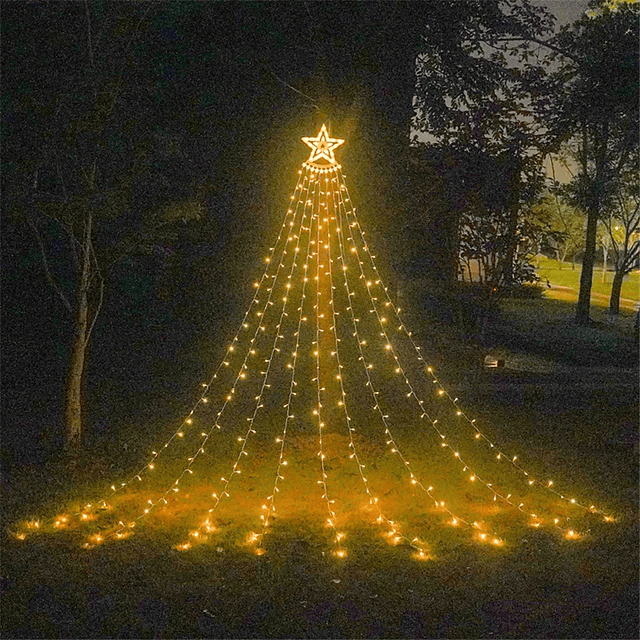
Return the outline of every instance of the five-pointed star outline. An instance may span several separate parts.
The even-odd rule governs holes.
[[[302,141],[312,149],[308,162],[316,162],[322,159],[326,160],[330,164],[337,164],[334,155],[334,150],[339,146],[344,143],[344,139],[330,138],[325,125],[323,124],[319,133],[316,137],[303,137]]]

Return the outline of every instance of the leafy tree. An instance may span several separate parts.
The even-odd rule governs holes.
[[[610,215],[603,217],[602,224],[606,232],[614,259],[614,274],[609,306],[609,314],[614,315],[619,314],[621,289],[625,276],[640,265],[640,202],[639,175],[636,166],[622,176],[620,185],[611,203]]]
[[[564,202],[562,198],[560,189],[554,187],[545,194],[539,204],[535,205],[534,210],[536,214],[545,216],[549,222],[549,226],[555,233],[547,239],[546,247],[542,247],[554,254],[559,263],[560,270],[569,255],[572,259],[572,265],[575,270],[575,256],[582,249],[584,230],[584,216],[580,211]]]
[[[523,211],[528,211],[543,186],[543,159],[550,141],[548,130],[541,126],[536,117],[541,103],[546,98],[545,59],[537,54],[532,43],[550,33],[553,22],[549,14],[525,1],[454,3],[458,10],[465,4],[466,12],[432,27],[427,33],[418,56],[415,125],[430,148],[429,161],[438,175],[447,175],[451,199],[447,225],[441,225],[447,237],[437,233],[429,244],[436,253],[445,253],[439,263],[450,266],[445,281],[450,288],[454,283],[458,255],[457,234],[464,217],[478,221],[479,216],[487,215],[489,227],[499,219],[508,223],[500,244],[503,255],[499,262],[499,273],[493,274],[502,284],[509,285],[517,280],[518,229]]]
[[[575,270],[576,256],[582,251],[585,225],[585,217],[581,211],[570,204],[571,197],[566,197],[565,184],[558,180],[556,168],[557,160],[571,177],[575,175],[563,148],[560,153],[549,154],[550,179],[551,183],[539,206],[546,209],[550,218],[552,228],[563,233],[550,248],[556,254],[560,270],[568,255],[571,255],[572,270]]]
[[[40,32],[42,42],[51,48],[35,68],[20,68],[22,85],[16,89],[10,108],[15,129],[8,138],[13,162],[7,178],[10,213],[30,227],[38,246],[46,278],[70,316],[73,327],[65,395],[66,449],[76,455],[81,447],[84,429],[83,398],[90,342],[102,306],[109,266],[126,254],[158,240],[158,229],[167,235],[177,220],[188,220],[200,216],[198,200],[185,194],[163,202],[151,181],[159,172],[153,169],[149,147],[140,133],[137,119],[121,107],[127,97],[125,88],[135,86],[128,77],[135,68],[136,44],[144,28],[149,7],[126,3],[104,7],[87,3],[73,5],[69,13],[60,12],[58,6],[37,6],[18,8],[16,17]]]
[[[508,257],[507,247],[510,240],[510,216],[504,212],[500,212],[487,215],[463,215],[461,224],[459,241],[460,247],[461,275],[464,280],[467,275],[470,282],[477,281],[484,285],[488,296],[493,292],[498,293],[504,290],[505,284],[503,277],[505,270],[502,262]],[[538,209],[520,217],[516,231],[517,243],[513,260],[511,285],[537,282],[538,278],[532,261],[543,246],[547,246],[562,236],[562,232],[552,230],[546,211]],[[474,268],[478,269],[474,278]]]
[[[563,140],[571,139],[572,154],[578,168],[576,175],[569,185],[572,202],[586,213],[587,219],[585,243],[576,316],[578,324],[589,324],[590,296],[596,250],[598,221],[605,215],[620,186],[620,178],[629,167],[638,151],[639,126],[638,53],[638,33],[640,5],[624,2],[594,1],[585,15],[570,27],[560,32],[552,44],[558,52],[559,68],[554,76],[555,84],[552,127]]]

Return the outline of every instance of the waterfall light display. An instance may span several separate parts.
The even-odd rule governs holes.
[[[372,519],[388,543],[408,545],[417,560],[432,557],[428,543],[396,517],[389,481],[411,496],[420,510],[440,526],[467,528],[472,539],[495,546],[504,545],[504,520],[495,527],[488,518],[476,517],[463,498],[450,500],[451,486],[465,494],[473,488],[487,514],[509,509],[531,527],[549,526],[571,541],[585,535],[573,522],[579,515],[614,521],[594,504],[556,487],[553,481],[536,473],[481,429],[429,366],[384,283],[350,197],[345,178],[334,152],[345,140],[331,137],[324,124],[317,136],[301,138],[312,150],[301,170],[277,238],[266,260],[264,272],[254,284],[254,297],[209,382],[203,383],[196,402],[169,435],[128,478],[111,485],[107,494],[72,513],[60,514],[50,522],[31,520],[13,531],[17,540],[49,529],[83,531],[83,546],[88,549],[105,542],[131,537],[135,528],[163,510],[170,511],[196,485],[207,487],[207,502],[175,548],[184,551],[207,541],[214,541],[220,529],[220,512],[243,491],[241,475],[250,475],[259,455],[262,463],[271,455],[270,478],[261,483],[267,495],[254,497],[255,508],[243,517],[256,523],[245,541],[258,556],[265,553],[269,530],[280,514],[281,494],[288,490],[289,459],[296,436],[312,442],[317,466],[316,493],[304,500],[320,500],[332,555],[343,559],[348,552],[347,522],[350,515],[336,498],[343,486],[332,475],[337,463],[327,444],[328,437],[339,433],[350,470],[360,487],[361,506],[355,515]],[[179,460],[178,472],[135,511],[122,516],[124,495],[140,497],[146,481],[163,466]],[[382,478],[369,471],[372,441],[395,463],[393,478]],[[232,436],[236,444],[228,459],[222,460],[220,440]],[[228,466],[221,476],[212,475],[223,463]],[[448,475],[432,476],[445,466]],[[199,500],[191,510],[203,507]]]

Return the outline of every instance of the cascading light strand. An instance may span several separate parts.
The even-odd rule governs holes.
[[[321,479],[317,482],[322,486],[322,498],[325,502],[328,513],[326,524],[333,530],[334,556],[341,558],[345,557],[346,552],[342,544],[342,537],[336,528],[337,517],[329,493],[323,441],[323,431],[325,427],[323,406],[322,402],[323,390],[321,376],[321,361],[323,346],[321,342],[321,334],[320,319],[324,317],[322,301],[322,277],[325,266],[321,263],[323,257],[320,232],[322,227],[319,209],[315,214],[317,218],[316,231],[316,274],[315,278],[316,286],[316,302],[315,309],[316,313],[315,356],[316,367],[315,380],[317,403],[313,413],[317,417],[319,449],[317,454],[320,460]],[[329,225],[327,219],[324,225],[328,232]],[[331,256],[324,253],[324,259],[328,260]]]
[[[453,397],[436,375],[431,366],[426,366],[426,372],[430,374],[432,383],[437,386],[440,396],[447,399],[452,404],[456,415],[466,422],[472,428],[474,439],[485,442],[492,450],[496,460],[502,460],[517,470],[530,487],[534,486],[542,488],[553,494],[557,497],[573,506],[578,507],[588,512],[603,515],[606,522],[611,522],[612,518],[606,516],[604,511],[597,508],[592,504],[588,505],[572,497],[566,496],[561,492],[555,489],[553,481],[543,481],[537,480],[531,476],[530,472],[519,463],[519,456],[506,453],[500,446],[477,427],[476,423],[460,405],[458,397]]]
[[[427,418],[428,423],[441,439],[440,446],[444,449],[448,449],[467,475],[469,482],[477,482],[491,492],[494,501],[499,499],[537,521],[538,515],[525,507],[525,502],[512,499],[512,493],[506,494],[495,489],[492,483],[486,480],[472,468],[471,464],[462,458],[457,448],[447,441],[445,435],[437,426],[437,421],[431,418],[424,407],[424,402],[419,396],[407,376],[401,364],[385,327],[385,318],[382,317],[376,304],[376,299],[371,292],[371,287],[380,286],[385,289],[380,278],[374,281],[368,280],[364,271],[363,262],[359,254],[358,248],[351,230],[356,225],[355,221],[346,225],[348,232],[348,241],[351,246],[351,253],[359,265],[360,274],[359,279],[365,282],[371,308],[370,312],[376,316],[384,343],[385,351],[395,362],[395,372],[402,374],[409,391],[406,396],[416,402],[421,420]],[[348,216],[349,208],[345,206],[345,201],[341,201],[341,211],[344,211],[345,221],[349,223]],[[566,529],[558,525],[557,518],[554,522],[554,526],[566,533]],[[341,197],[346,188],[342,185],[338,192]],[[366,252],[370,254],[364,240],[362,240]],[[355,220],[355,213],[351,211],[352,216]]]
[[[135,480],[142,481],[144,473],[155,470],[157,463],[157,459],[175,440],[183,438],[187,427],[191,427],[194,421],[193,417],[199,404],[208,404],[208,393],[213,382],[218,376],[222,367],[229,364],[228,359],[229,353],[234,351],[242,330],[248,327],[247,319],[251,312],[254,305],[258,303],[259,292],[264,282],[269,276],[269,270],[272,259],[283,237],[289,218],[296,219],[299,210],[289,208],[284,217],[276,242],[270,251],[270,255],[265,261],[267,265],[256,287],[256,291],[242,320],[225,354],[208,383],[203,383],[204,390],[197,401],[180,426],[158,450],[152,451],[152,457],[129,480],[110,485],[111,493],[92,504],[85,505],[80,511],[74,514],[82,522],[94,520],[98,511],[94,513],[90,512],[97,504],[100,510],[108,510],[108,498],[125,488]],[[181,478],[187,473],[193,474],[190,468],[194,461],[204,450],[204,446],[213,432],[213,428],[202,435],[204,439],[201,443],[195,455],[188,459],[189,465],[160,499],[157,503],[152,503],[152,507],[161,502],[166,503],[165,499],[168,492],[174,491]],[[239,380],[245,377],[247,356],[243,364],[231,390],[222,408],[218,413],[214,428],[220,428],[219,420]],[[295,189],[295,194],[302,189],[303,179],[301,175]],[[149,513],[150,509],[146,506],[140,518]],[[259,322],[251,344],[260,330]],[[121,530],[117,529],[114,535],[122,537]],[[286,241],[282,246],[283,252],[286,248]],[[263,312],[260,317],[265,317]]]
[[[158,505],[168,503],[168,497],[173,493],[178,493],[180,483],[185,476],[194,474],[192,467],[201,454],[205,451],[204,446],[213,433],[221,428],[220,421],[225,409],[234,396],[236,387],[246,374],[248,368],[246,364],[250,356],[256,355],[256,350],[252,346],[261,331],[268,307],[272,304],[271,300],[273,293],[273,289],[283,266],[283,261],[286,254],[286,241],[280,258],[273,278],[274,282],[268,289],[267,298],[263,306],[263,311],[258,313],[260,319],[255,329],[254,336],[250,342],[243,362],[240,368],[230,391],[226,396],[213,424],[209,430],[203,434],[204,439],[194,454],[187,459],[187,464],[180,473],[157,500],[149,500],[142,512],[127,525],[121,524],[110,533],[103,536],[105,540],[112,537],[121,538],[127,532],[140,520],[148,515]],[[303,207],[301,216],[304,220],[305,212]],[[276,331],[276,340],[280,332]],[[205,524],[199,528],[209,526]],[[92,546],[87,543],[86,548]],[[236,467],[233,472],[238,472]],[[245,455],[242,451],[240,456]],[[291,213],[289,209],[287,216]],[[263,390],[265,383],[263,379]],[[290,236],[287,241],[291,240]],[[199,535],[198,531],[194,532]]]
[[[240,438],[241,442],[240,450],[230,472],[226,477],[221,477],[221,490],[211,495],[214,501],[212,508],[208,509],[208,516],[206,522],[210,522],[209,518],[215,513],[223,497],[230,497],[229,487],[234,476],[241,473],[240,464],[243,458],[248,455],[246,448],[251,436],[256,434],[255,425],[259,410],[264,407],[263,398],[266,390],[269,386],[268,381],[274,357],[280,350],[278,346],[283,337],[281,333],[282,324],[287,315],[286,311],[289,296],[285,295],[282,299],[282,306],[279,320],[275,328],[274,337],[269,357],[265,360],[266,366],[262,374],[262,382],[260,390],[255,399],[255,405],[252,414],[247,420],[249,424],[245,434]],[[294,250],[289,276],[295,273],[299,252]],[[191,537],[200,537],[202,525],[189,533]],[[303,226],[307,213],[307,206],[303,210],[301,226]],[[300,247],[301,234],[296,234],[296,247]],[[256,542],[260,539],[257,534],[252,534],[250,542]],[[289,291],[286,286],[290,281],[290,277],[285,284],[285,293]],[[284,268],[284,262],[279,266]]]
[[[364,488],[370,506],[374,508],[377,513],[376,523],[387,525],[389,533],[387,537],[393,544],[403,541],[415,549],[417,558],[426,560],[429,556],[424,546],[417,537],[409,538],[401,531],[398,524],[387,517],[380,507],[379,499],[372,491],[369,480],[365,474],[364,470],[366,466],[362,461],[357,448],[354,437],[355,430],[349,413],[347,397],[344,384],[343,367],[340,356],[340,340],[338,336],[338,313],[336,309],[334,292],[335,288],[332,265],[334,259],[330,257],[329,262],[330,305],[332,322],[330,330],[333,335],[334,353],[340,397],[337,404],[342,409],[345,427],[349,440],[349,458],[353,460],[358,469],[359,476]],[[330,221],[335,222],[337,238],[340,231],[336,214],[335,193],[332,187],[331,192],[331,214]],[[335,243],[338,251],[337,261],[344,264],[344,257],[339,243]],[[331,230],[328,231],[329,257],[332,256]],[[336,537],[342,540],[345,534],[340,532]],[[329,181],[327,177],[325,189],[329,191]]]
[[[419,396],[405,373],[385,326],[384,317],[380,314],[371,291],[371,287],[382,284],[380,280],[373,281],[367,280],[357,246],[351,231],[351,225],[347,224],[348,233],[347,240],[351,246],[353,256],[359,266],[360,275],[359,279],[364,282],[370,305],[370,310],[376,317],[380,329],[384,350],[394,361],[395,371],[402,375],[409,391],[405,395],[417,403],[420,419],[425,419],[442,440],[441,447],[449,449],[468,475],[470,482],[477,482],[485,487],[492,493],[494,500],[499,499],[516,508],[527,515],[537,519],[537,515],[524,509],[524,503],[519,503],[510,499],[511,495],[505,495],[493,487],[492,483],[486,481],[477,472],[472,469],[470,464],[461,458],[459,452],[445,439],[445,435],[437,426],[436,422],[424,408],[424,402]],[[346,207],[341,199],[341,211],[345,211],[346,220]],[[338,191],[340,197],[342,189]]]
[[[304,314],[304,310],[308,280],[306,276],[310,254],[312,235],[312,225],[308,229],[308,238],[306,251],[303,260],[303,272],[300,301],[298,309],[298,317],[295,335],[295,344],[290,365],[291,372],[288,395],[286,403],[286,413],[282,433],[275,441],[280,444],[277,466],[272,490],[265,500],[262,506],[263,512],[260,517],[262,522],[261,531],[254,540],[257,542],[256,555],[263,555],[265,551],[264,544],[264,539],[272,518],[276,516],[276,496],[280,491],[279,487],[280,481],[284,479],[283,472],[283,467],[287,465],[285,458],[285,447],[289,424],[295,417],[292,411],[293,401],[297,384],[296,377],[296,370],[301,344],[300,344]],[[300,236],[305,228],[301,225]]]
[[[529,486],[537,485],[544,488],[572,505],[578,506],[593,513],[603,514],[604,512],[593,505],[587,506],[573,498],[569,498],[552,488],[553,481],[541,482],[537,481],[530,477],[530,473],[516,462],[519,456],[507,455],[477,427],[475,419],[471,419],[461,408],[458,402],[458,398],[453,398],[436,376],[432,367],[427,365],[422,374],[430,373],[431,381],[439,387],[438,391],[439,395],[445,397],[453,404],[457,416],[461,416],[474,429],[474,439],[486,441],[497,453],[496,459],[506,461],[519,471],[526,478]],[[393,303],[385,286],[384,291],[386,299],[385,306],[390,307],[400,324],[399,328],[409,339],[419,361],[424,363],[420,348],[416,343],[411,332],[407,328],[400,316],[399,310]],[[352,210],[353,226],[357,228],[364,246],[366,249],[366,242],[364,234],[355,214],[355,210]],[[380,277],[375,261],[375,257],[367,251],[374,272],[379,280]],[[610,516],[605,516],[605,521],[610,522],[615,520]],[[349,193],[345,184],[344,189]]]
[[[348,305],[347,309],[352,325],[352,334],[355,340],[366,378],[366,385],[374,403],[373,409],[377,412],[381,420],[387,444],[390,448],[391,452],[399,458],[409,476],[411,484],[422,490],[433,502],[435,507],[451,516],[451,523],[456,525],[460,523],[478,529],[480,525],[468,521],[451,510],[443,500],[438,500],[434,494],[434,487],[430,485],[426,486],[414,473],[407,458],[403,454],[391,430],[389,422],[389,416],[383,411],[378,397],[379,393],[374,384],[371,374],[372,365],[367,361],[363,347],[366,342],[361,338],[352,302],[353,296],[347,269],[342,269],[345,289],[347,293]],[[340,256],[345,256],[343,235],[344,219],[342,209],[339,207],[339,229],[338,238],[340,245]],[[493,539],[500,540],[494,534]]]
[[[230,344],[215,370],[209,381],[202,384],[203,390],[198,399],[178,428],[162,446],[152,452],[151,458],[129,480],[111,486],[113,492],[118,492],[132,481],[137,479],[148,470],[153,470],[155,461],[161,454],[177,438],[181,438],[186,430],[193,424],[193,417],[198,407],[202,404],[207,404],[210,389],[226,362],[230,352],[234,351],[236,345],[239,341],[242,330],[248,328],[247,321],[254,305],[258,303],[258,296],[264,282],[268,277],[270,265],[273,261],[273,257],[282,239],[290,217],[295,218],[298,212],[290,208],[285,215],[275,244],[271,248],[269,256],[266,260],[266,266],[259,280],[255,285],[255,292],[239,326],[236,330]],[[301,177],[299,179],[294,192],[301,190]]]
[[[389,355],[395,359],[397,372],[402,374],[410,390],[407,396],[412,398],[419,406],[422,418],[427,418],[431,425],[443,440],[441,446],[449,450],[470,473],[469,478],[473,481],[478,481],[493,493],[494,499],[498,498],[537,520],[538,516],[526,509],[524,503],[511,500],[511,493],[507,496],[495,490],[492,483],[484,480],[471,469],[471,465],[460,458],[457,448],[444,441],[445,435],[436,427],[436,423],[424,410],[424,401],[419,398],[399,361],[392,344],[389,338],[377,305],[369,287],[367,287],[373,311],[377,316]],[[400,329],[409,340],[417,355],[420,362],[424,362],[420,349],[402,321],[398,311],[389,296],[387,287],[384,286],[375,262],[375,258],[369,250],[357,217],[353,208],[344,206],[345,216],[347,220],[352,250],[356,257],[360,268],[361,278],[366,279],[363,262],[359,255],[356,242],[350,228],[357,228],[364,251],[368,254],[375,276],[374,284],[381,285],[385,298],[384,307],[391,307],[400,324]],[[432,375],[433,381],[437,383],[439,395],[448,397],[454,405],[456,416],[465,419],[473,428],[478,439],[479,430],[471,419],[463,412],[458,404],[458,398],[452,398],[436,378],[431,367],[427,367],[426,371]],[[484,437],[491,447],[496,449],[497,453],[496,460],[505,459],[522,472],[528,479],[528,485],[540,484],[530,478],[528,472],[516,463],[517,456],[508,457],[503,453],[488,438]],[[543,486],[571,504],[579,506],[592,512],[600,512],[592,505],[588,507],[571,498],[567,498],[551,488],[553,483],[548,483]],[[558,526],[559,519],[555,518],[553,523],[555,527],[566,533],[568,529]],[[348,194],[347,186],[343,183],[340,190],[340,194],[344,191]]]

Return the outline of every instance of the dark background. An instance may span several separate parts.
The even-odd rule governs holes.
[[[180,225],[172,243],[158,243],[145,255],[135,253],[108,267],[105,302],[93,333],[86,382],[86,430],[89,443],[106,434],[111,447],[125,446],[139,430],[153,434],[188,405],[202,380],[207,379],[252,295],[251,285],[276,234],[300,165],[309,152],[299,137],[316,133],[322,121],[347,142],[338,151],[354,201],[391,287],[402,273],[415,267],[405,260],[406,223],[400,195],[406,186],[398,178],[408,137],[415,77],[412,61],[426,17],[440,6],[438,2],[195,2],[119,3],[89,2],[93,50],[98,63],[121,74],[122,86],[112,115],[115,134],[107,140],[99,164],[102,180],[115,179],[131,154],[143,149],[151,158],[148,179],[139,185],[131,215],[134,219],[152,206],[197,193],[204,206],[202,220]],[[70,317],[46,281],[35,237],[29,227],[12,215],[12,195],[29,181],[24,169],[40,161],[60,94],[64,110],[81,112],[88,84],[87,4],[80,2],[10,2],[2,4],[2,386],[2,462],[6,464],[37,462],[60,449],[63,436],[63,393],[72,328]],[[139,33],[123,58],[116,29],[111,40],[100,36],[103,26],[134,18],[140,21]],[[64,239],[53,234],[46,249],[64,283]],[[551,4],[561,23],[586,4],[582,1]],[[98,241],[117,238],[124,220],[102,224]],[[40,180],[58,189],[58,177],[43,171]]]
[[[143,18],[140,33],[123,68],[123,86],[112,117],[127,134],[110,143],[101,157],[105,175],[118,175],[118,165],[138,142],[151,147],[153,177],[136,203],[142,208],[189,193],[196,183],[206,204],[202,221],[181,226],[176,243],[155,247],[151,255],[131,255],[108,269],[105,304],[96,324],[89,352],[85,405],[88,440],[122,429],[157,428],[159,420],[171,420],[208,376],[251,296],[251,284],[278,229],[300,165],[309,152],[299,137],[314,134],[325,120],[335,134],[347,139],[340,152],[352,193],[380,255],[390,255],[401,241],[387,164],[376,139],[382,135],[385,146],[400,144],[410,115],[411,67],[388,78],[391,58],[402,59],[408,43],[400,27],[407,18],[390,3],[219,3],[115,4]],[[4,3],[2,9],[3,123],[2,310],[2,405],[3,463],[38,462],[61,447],[63,434],[62,400],[72,327],[68,314],[46,281],[34,234],[11,214],[11,195],[24,179],[23,166],[39,157],[57,96],[62,92],[75,101],[86,92],[87,38],[85,3]],[[117,56],[99,41],[100,26],[112,18],[113,4],[94,3],[91,12],[94,54],[118,64]],[[65,254],[62,237],[47,246],[52,265]],[[103,225],[103,234],[118,235],[118,222]],[[57,177],[44,175],[54,189]],[[425,10],[419,2],[412,10]]]

